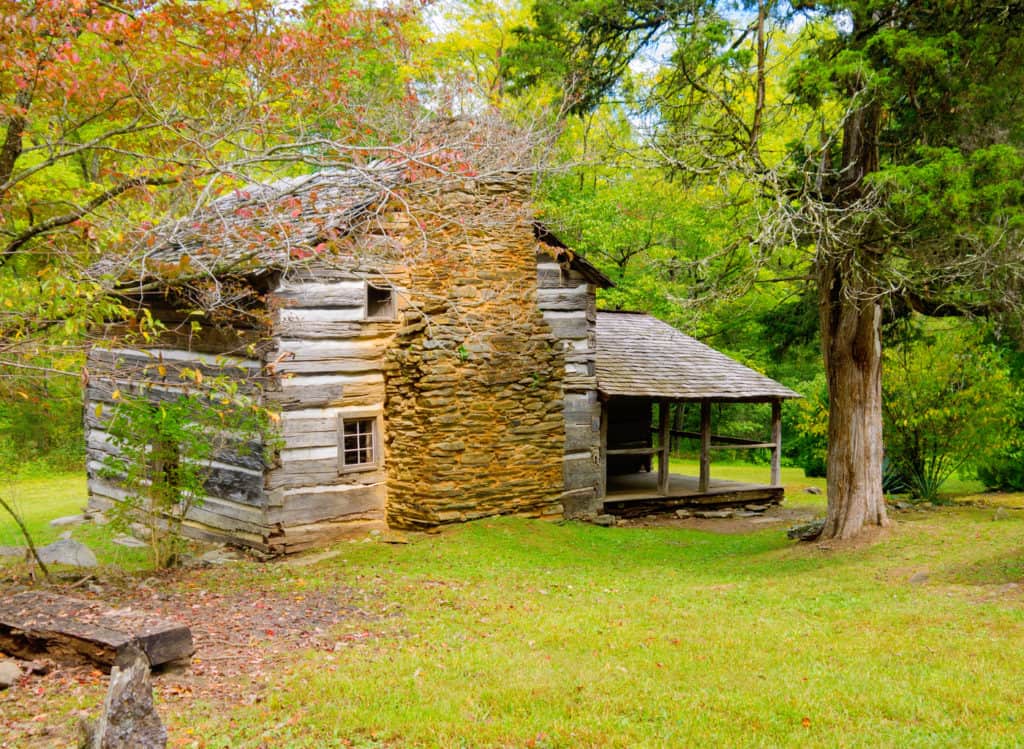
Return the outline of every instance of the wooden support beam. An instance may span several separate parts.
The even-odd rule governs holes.
[[[773,444],[771,451],[771,485],[778,486],[781,481],[781,400],[776,399],[772,402],[771,425],[771,440]]]
[[[669,494],[670,478],[669,464],[670,452],[670,435],[669,404],[668,400],[660,399],[659,404],[659,419],[658,490],[661,495]]]
[[[607,493],[607,469],[608,463],[607,456],[608,452],[607,448],[608,440],[608,424],[609,410],[607,401],[602,401],[601,406],[599,436],[599,477],[600,481],[598,489],[598,499],[603,498]]]
[[[711,400],[701,400],[701,421],[700,430],[701,438],[700,461],[699,492],[708,492],[710,481],[710,452],[712,435],[711,430]]]

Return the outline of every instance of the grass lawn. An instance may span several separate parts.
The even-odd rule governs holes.
[[[332,633],[338,645],[326,650],[299,650],[254,686],[260,699],[223,704],[163,703],[173,746],[234,747],[677,747],[1007,747],[1024,745],[1024,672],[1019,665],[1024,634],[1024,512],[967,506],[897,514],[894,532],[875,544],[829,551],[788,541],[780,527],[744,535],[703,532],[679,527],[611,528],[510,519],[482,521],[411,539],[409,544],[343,543],[307,563],[241,564],[190,573],[167,583],[179,590],[208,592],[241,588],[267,590],[299,600],[317,590],[358,589],[365,603],[351,623]],[[824,497],[800,493],[815,482],[787,472],[783,477],[792,501],[823,509]],[[761,468],[713,466],[713,475],[759,480]],[[55,694],[51,712],[61,714],[61,697]]]

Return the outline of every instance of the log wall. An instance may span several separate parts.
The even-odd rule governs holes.
[[[557,249],[540,246],[536,267],[539,309],[563,348],[565,361],[564,402],[565,441],[563,455],[563,469],[565,490],[564,505],[566,517],[587,515],[600,509],[601,464],[600,447],[601,406],[597,396],[596,365],[596,287],[575,269],[556,260]]]
[[[154,403],[176,399],[183,391],[181,371],[186,368],[201,372],[206,377],[227,376],[237,380],[245,390],[258,383],[262,362],[253,359],[172,348],[170,343],[181,341],[178,336],[155,341],[156,347],[149,349],[91,349],[87,359],[88,380],[84,410],[90,507],[101,510],[125,499],[128,493],[116,480],[100,475],[110,458],[119,459],[119,450],[111,441],[106,428],[116,406],[115,391],[126,397],[142,394]],[[234,542],[269,551],[270,527],[266,519],[267,494],[264,484],[263,444],[259,441],[247,440],[230,444],[216,456],[202,502],[192,508],[183,525],[185,534],[205,540]],[[201,336],[194,336],[198,348],[209,348],[209,343]]]

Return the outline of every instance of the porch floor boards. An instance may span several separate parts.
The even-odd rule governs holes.
[[[749,504],[780,504],[784,495],[784,489],[780,486],[711,479],[707,492],[700,492],[698,477],[670,474],[669,494],[659,495],[657,488],[657,472],[608,476],[604,512],[623,517],[631,517],[689,507],[719,508]]]

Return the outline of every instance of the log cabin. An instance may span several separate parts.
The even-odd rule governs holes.
[[[114,391],[159,402],[183,391],[186,372],[230,378],[276,415],[277,435],[247,451],[227,450],[211,465],[205,495],[190,511],[183,529],[196,538],[240,544],[271,553],[290,553],[374,529],[425,529],[504,513],[543,518],[586,517],[633,504],[779,500],[780,402],[797,394],[647,315],[597,311],[596,291],[611,281],[536,222],[528,201],[529,180],[520,173],[437,179],[411,177],[407,169],[386,166],[326,171],[238,189],[181,219],[159,227],[126,260],[101,266],[140,320],[156,321],[145,335],[135,325],[113,324],[88,356],[85,416],[90,504],[100,510],[126,498],[125,488],[102,467],[119,453],[104,428],[117,405]],[[734,401],[773,403],[770,447],[773,457],[771,482],[763,486],[716,484],[709,477],[710,403]],[[697,438],[702,446],[701,475],[692,481],[669,473],[670,406],[698,402],[704,416]],[[656,472],[638,470],[655,460]]]

